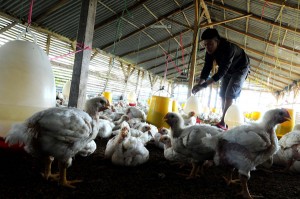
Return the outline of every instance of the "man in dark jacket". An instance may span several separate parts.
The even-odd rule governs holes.
[[[221,79],[220,96],[222,100],[222,106],[223,114],[221,120],[217,125],[220,128],[226,130],[227,126],[224,121],[224,117],[228,108],[232,105],[233,100],[237,98],[240,94],[243,84],[250,70],[250,62],[248,57],[244,50],[238,46],[220,37],[216,29],[206,29],[202,34],[201,38],[206,49],[205,62],[198,84],[193,87],[192,92],[194,94],[211,84]],[[218,66],[218,71],[210,78],[208,78],[213,66],[213,61],[215,60]]]

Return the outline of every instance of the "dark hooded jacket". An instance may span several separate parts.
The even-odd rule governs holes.
[[[219,45],[215,52],[212,54],[208,54],[206,51],[205,59],[205,63],[202,71],[200,77],[202,79],[207,79],[212,69],[214,59],[219,67],[217,73],[212,76],[212,79],[216,82],[220,79],[226,74],[233,74],[233,73],[241,71],[246,68],[250,68],[250,63],[249,58],[243,49],[242,49],[238,46],[225,40],[226,39],[221,38],[220,41]]]

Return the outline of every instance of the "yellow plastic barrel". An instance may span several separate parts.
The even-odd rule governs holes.
[[[164,122],[164,117],[168,112],[172,112],[172,101],[171,99],[167,97],[157,96],[152,96],[150,105],[146,121],[149,123],[154,125],[158,128],[164,127],[169,128],[169,126],[168,124]]]
[[[294,109],[287,109],[291,117],[291,120],[289,121],[284,122],[278,125],[277,124],[276,134],[278,138],[280,138],[287,133],[293,130],[295,123],[295,114]]]
[[[152,97],[148,98],[147,103],[149,107],[151,103],[151,98]]]
[[[176,100],[172,100],[172,112],[174,112],[178,113],[178,105]]]
[[[251,113],[251,119],[256,121],[256,120],[260,119],[261,116],[261,112],[255,111]]]
[[[108,92],[106,91],[101,94],[108,100],[111,105],[112,102],[112,96],[111,92]]]

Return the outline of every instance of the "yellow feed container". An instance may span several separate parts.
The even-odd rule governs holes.
[[[172,100],[172,112],[174,112],[178,113],[178,106],[176,101],[174,100]]]
[[[293,109],[287,109],[291,117],[291,120],[289,121],[284,122],[278,125],[277,124],[276,134],[278,138],[280,138],[287,133],[293,130],[293,129],[295,125],[295,113]]]
[[[112,102],[112,96],[111,92],[106,92],[106,91],[101,94],[108,100],[111,105]]]
[[[172,112],[172,101],[170,98],[166,97],[156,96],[152,96],[150,105],[149,110],[147,116],[147,122],[154,125],[158,128],[164,127],[169,128],[169,125],[164,121],[164,117],[168,112]]]
[[[251,119],[256,121],[256,120],[260,119],[261,116],[261,112],[255,111],[251,113]]]

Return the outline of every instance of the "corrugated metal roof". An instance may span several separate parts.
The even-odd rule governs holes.
[[[98,1],[95,23],[96,29],[94,33],[93,47],[98,48],[114,55],[123,55],[123,59],[135,64],[140,63],[140,67],[151,70],[161,76],[165,66],[165,60],[162,49],[155,44],[159,44],[164,50],[168,51],[176,64],[182,65],[181,49],[179,45],[180,41],[180,33],[188,28],[179,24],[194,26],[194,6],[185,9],[183,13],[173,11],[193,4],[193,0],[167,0],[159,1],[149,0],[145,1],[139,0],[119,0],[115,1],[105,0]],[[241,0],[223,1],[217,0],[213,1],[205,0],[212,22],[227,20],[244,15],[249,12],[253,15],[247,19],[245,18],[215,26],[219,31],[220,35],[245,48],[250,56],[260,59],[264,56],[268,62],[274,62],[270,56],[282,61],[283,69],[290,69],[294,78],[300,64],[298,56],[300,49],[299,30],[294,31],[300,27],[299,4],[297,0],[286,1],[281,13],[282,5],[275,2],[267,2],[263,0],[250,1],[249,11],[247,1]],[[33,26],[39,26],[73,40],[76,38],[81,6],[81,0],[64,1],[55,0],[51,1],[34,1],[32,17]],[[1,20],[0,31],[15,21],[27,22],[30,1],[21,1],[7,0],[1,2],[1,13],[11,15],[11,19]],[[50,59],[72,52],[71,44],[67,44],[51,36]],[[24,27],[18,24],[0,34],[0,45],[15,38]],[[108,58],[100,58],[98,54],[92,61],[92,65],[100,64],[108,71]],[[186,46],[192,43],[193,35],[192,30],[182,35],[182,44]],[[38,43],[44,50],[46,47],[47,34],[41,34],[38,38]],[[70,55],[59,61],[63,64],[72,65],[74,61],[74,55]],[[165,29],[154,29],[148,25],[171,25],[170,33]],[[191,47],[186,47],[184,54],[185,63],[190,60]],[[172,72],[177,70],[171,65],[169,78],[173,76]],[[196,71],[200,70],[204,62],[200,60]],[[105,71],[91,66],[93,72]],[[276,47],[271,44],[267,45],[272,30],[270,42],[279,45]],[[172,22],[165,19],[167,17],[179,23]],[[177,43],[170,35],[176,35]],[[267,78],[262,70],[262,77]],[[112,74],[117,75],[114,68]],[[203,51],[197,56],[203,56]],[[133,88],[132,81],[129,88]],[[287,87],[291,82],[286,82]],[[123,12],[123,16],[117,15]],[[206,16],[202,22],[206,22]],[[143,32],[137,32],[140,28]],[[176,52],[179,47],[180,53]],[[101,81],[94,78],[94,81]]]

